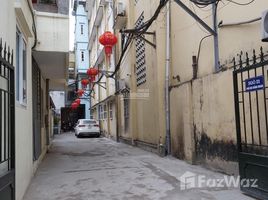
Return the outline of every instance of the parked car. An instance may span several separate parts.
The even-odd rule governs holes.
[[[90,137],[91,136],[100,137],[100,130],[99,125],[97,121],[92,119],[79,119],[76,126],[75,127],[75,136],[79,138],[80,137],[86,136]]]

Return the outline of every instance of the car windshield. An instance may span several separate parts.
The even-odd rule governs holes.
[[[82,124],[96,124],[96,122],[91,120],[84,120],[83,119]]]

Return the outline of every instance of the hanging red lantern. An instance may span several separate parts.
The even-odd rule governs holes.
[[[77,100],[73,101],[79,105],[81,104],[81,99],[75,99]]]
[[[89,76],[90,80],[90,82],[94,82],[97,75],[98,75],[99,71],[98,69],[91,67],[93,68],[89,68],[87,71],[87,75]]]
[[[99,72],[99,70],[93,67],[92,67],[87,70],[87,74],[89,77],[93,76],[97,76]]]
[[[79,106],[79,104],[75,102],[74,101],[71,105],[71,109],[73,109],[73,110],[78,108]]]
[[[95,81],[96,79],[95,75],[94,77],[93,75],[91,78],[90,76],[90,81],[91,83]]]
[[[83,88],[86,88],[87,86],[90,82],[88,79],[82,79],[81,82]]]
[[[83,96],[83,95],[85,91],[81,89],[80,88],[77,92],[77,93],[79,97]]]
[[[99,42],[104,46],[105,50],[105,54],[106,54],[109,59],[112,53],[112,49],[113,47],[117,42],[117,38],[114,34],[109,31],[106,31],[104,34],[99,37]]]

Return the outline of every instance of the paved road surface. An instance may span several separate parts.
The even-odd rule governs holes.
[[[242,194],[238,189],[218,188],[204,188],[198,189],[182,190],[185,185],[180,181],[180,177],[187,171],[197,174],[212,178],[220,178],[224,175],[209,171],[198,166],[193,166],[174,158],[162,158],[156,155],[128,145],[115,142],[106,138],[93,138],[79,139],[75,138],[73,134],[63,134],[56,137],[53,143],[53,147],[42,163],[25,196],[24,200],[217,200],[253,200]]]

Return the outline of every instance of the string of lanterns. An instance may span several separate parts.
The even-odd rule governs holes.
[[[81,99],[80,99],[85,93],[85,89],[89,86],[87,85],[95,83],[96,77],[97,76],[102,72],[96,68],[92,67],[87,70],[87,72],[88,78],[85,78],[81,80],[82,89],[79,89],[76,93],[78,97],[71,105],[71,109],[73,110],[77,109],[80,105],[81,103]],[[112,53],[113,47],[117,42],[118,41],[116,36],[112,33],[109,31],[107,31],[99,37],[99,41],[104,47],[104,51],[106,55],[107,61],[109,64],[110,62],[110,58]],[[92,90],[93,88],[94,84],[93,86],[92,84]]]

